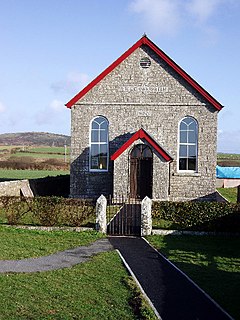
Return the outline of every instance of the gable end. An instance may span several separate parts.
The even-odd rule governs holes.
[[[123,54],[107,68],[98,76],[83,89],[66,104],[67,108],[70,108],[80,99],[95,86],[104,78],[123,61],[132,53],[138,48],[144,45],[148,46],[151,49],[162,59],[178,74],[198,92],[202,96],[212,105],[214,106],[216,110],[220,111],[224,107],[213,97],[202,87],[190,76],[178,65],[168,56],[149,39],[145,36],[144,36],[139,40]]]

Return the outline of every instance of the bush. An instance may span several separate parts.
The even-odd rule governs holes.
[[[19,220],[28,212],[28,207],[25,201],[21,201],[23,200],[19,197],[1,197],[1,198],[0,202],[2,206],[6,216],[8,223],[12,225],[14,224],[18,224]]]
[[[43,165],[58,166],[63,166],[67,164],[63,161],[65,160],[54,158],[49,158],[51,159],[47,159],[42,162]]]
[[[34,158],[30,157],[17,157],[13,156],[6,160],[0,161],[0,167],[3,168],[14,169],[18,170],[33,169],[37,169],[36,167],[36,163],[34,162]]]
[[[58,205],[61,204],[61,198],[55,197],[35,197],[31,203],[31,209],[30,209],[34,217],[38,220],[41,225],[46,226],[52,226],[57,225],[59,224],[60,216]]]
[[[201,230],[218,231],[217,222],[221,218],[228,216],[230,220],[234,217],[240,217],[240,204],[213,202],[163,202],[153,201],[152,212],[153,218],[166,220],[171,221],[179,226],[184,229]],[[229,223],[224,231],[240,231],[240,218],[238,224]]]
[[[0,163],[0,168],[4,168],[18,170],[24,170],[28,169],[35,170],[50,170],[54,168],[62,168],[66,169],[69,167],[69,163],[65,163],[64,160],[52,158],[42,161],[30,156],[21,156],[23,157],[16,156],[12,156],[7,160],[1,160]]]
[[[91,216],[95,213],[95,203],[89,200],[73,199],[66,199],[58,197],[37,197],[33,198],[15,197],[1,197],[0,202],[4,211],[9,224],[19,224],[24,223],[24,219],[28,216],[28,220],[35,224],[39,224],[45,226],[60,226],[64,225],[69,226],[79,226]]]
[[[64,203],[65,204],[61,206],[61,224],[73,226],[78,226],[82,225],[85,220],[85,222],[88,220],[94,215],[94,221],[95,219],[95,203],[92,201],[87,200],[69,199],[65,199]]]

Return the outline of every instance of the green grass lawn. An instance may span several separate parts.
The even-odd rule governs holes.
[[[108,253],[103,253],[93,257],[90,261],[70,268],[48,272],[28,274],[4,274],[0,275],[1,288],[0,293],[0,319],[62,319],[66,320],[79,319],[136,319],[128,302],[130,298],[130,292],[127,287],[123,284],[123,279],[127,276],[127,272],[123,267],[120,258],[116,252],[110,252]]]
[[[32,179],[41,178],[49,176],[53,176],[64,175],[69,174],[69,171],[57,170],[18,170],[4,169],[0,169],[0,179]]]
[[[0,294],[0,319],[22,320],[29,319],[62,319],[66,320],[79,319],[124,319],[128,320],[141,319],[157,320],[155,316],[141,295],[133,280],[128,275],[117,252],[113,251],[93,256],[89,261],[73,267],[55,271],[32,273],[16,273],[0,274],[1,289]],[[80,232],[82,233],[57,231],[52,232],[23,230],[12,228],[0,227],[1,246],[0,251],[0,259],[16,259],[40,256],[82,245],[86,245],[102,237],[101,233],[91,232]],[[141,311],[136,314],[133,305],[136,301]]]
[[[173,262],[224,308],[228,313],[236,319],[240,319],[240,306],[239,302],[240,290],[240,237],[229,237],[217,236],[213,237],[207,236],[148,236],[147,238],[152,244],[156,248]]]
[[[153,229],[157,229],[174,230],[181,230],[183,229],[179,224],[175,223],[172,221],[161,219],[153,217],[152,219],[152,223]]]
[[[0,260],[11,259],[20,259],[32,257],[44,256],[59,251],[61,251],[83,245],[87,245],[98,239],[102,238],[102,234],[94,231],[79,232],[61,231],[52,231],[52,232],[32,230],[27,230],[19,229],[11,227],[0,226],[0,235],[1,241],[0,256]]]
[[[237,202],[237,188],[217,188],[218,192],[225,198],[230,202],[235,203]]]

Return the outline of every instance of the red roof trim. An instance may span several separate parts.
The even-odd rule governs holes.
[[[209,102],[218,110],[220,110],[224,107],[214,98],[202,87],[192,78],[179,66],[168,56],[150,40],[145,36],[144,36],[139,40],[130,48],[114,62],[97,77],[82,90],[65,105],[70,108],[81,98],[99,82],[115,68],[132,53],[138,48],[142,45],[146,45],[150,48],[159,56],[171,67],[184,79],[195,89]]]
[[[178,65],[168,56],[150,40],[148,38],[147,45],[156,53],[170,66],[183,78],[194,88],[208,101],[218,110],[220,110],[224,107],[214,98],[202,87],[189,75]]]
[[[133,52],[139,47],[141,46],[143,42],[143,38],[142,38],[138,41],[122,55],[115,61],[106,69],[98,76],[91,82],[82,90],[75,96],[65,105],[69,108],[70,108],[82,97],[90,90],[107,75],[114,69],[123,61]]]
[[[128,147],[132,145],[133,142],[139,139],[142,139],[148,142],[166,161],[170,161],[173,160],[172,157],[167,154],[154,140],[144,129],[140,129],[127,141],[111,156],[111,160],[116,160]]]

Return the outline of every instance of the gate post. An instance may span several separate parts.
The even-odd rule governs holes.
[[[106,215],[107,199],[106,200],[105,196],[102,195],[97,199],[96,206],[96,230],[103,233],[106,233],[107,227],[106,219]]]
[[[142,201],[141,204],[141,236],[151,235],[152,229],[152,216],[151,211],[152,201],[150,198],[146,196]]]

